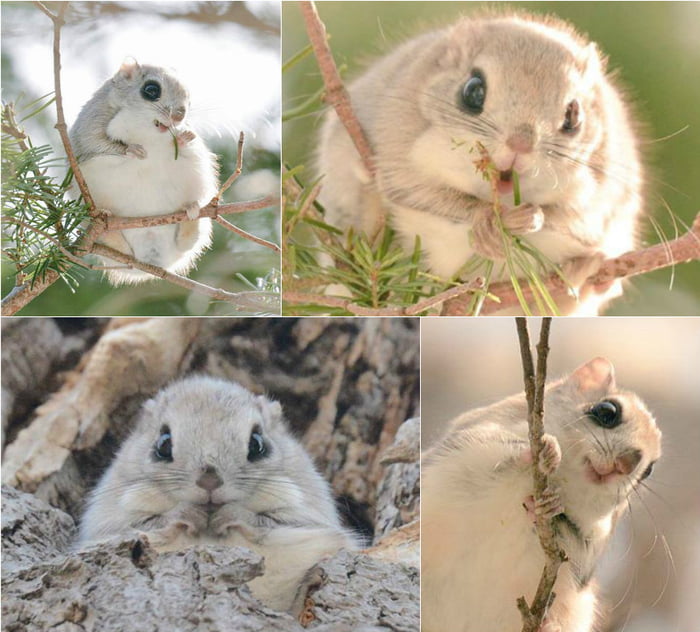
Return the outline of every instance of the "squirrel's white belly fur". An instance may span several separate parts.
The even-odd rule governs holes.
[[[211,174],[211,163],[207,152],[202,146],[203,152],[189,147],[180,148],[178,158],[174,158],[174,146],[172,141],[144,146],[149,155],[142,160],[132,156],[105,155],[93,157],[80,165],[98,207],[106,209],[116,215],[138,217],[173,213],[189,203],[196,202],[203,206],[216,192],[216,186]],[[191,144],[202,142],[195,139]]]
[[[179,148],[178,157],[175,161],[175,149],[171,136],[168,134],[157,142],[144,145],[147,155],[143,160],[130,155],[102,155],[93,157],[81,164],[81,169],[97,207],[118,216],[141,217],[163,215],[186,209],[190,212],[205,205],[217,192],[215,171],[212,166],[212,157],[200,139],[196,138],[186,146]],[[107,238],[105,243],[127,254],[131,254],[139,261],[159,266],[174,272],[185,272],[197,254],[209,244],[211,237],[211,222],[207,217],[188,222],[155,227],[127,229],[120,232],[126,244]],[[138,270],[119,269],[107,272],[113,282],[141,281],[148,275]]]
[[[531,483],[523,477],[511,477],[498,494],[492,490],[481,497],[470,498],[456,490],[446,499],[446,489],[424,489],[422,520],[422,632],[518,632],[522,627],[522,620],[516,605],[516,597],[523,596],[531,602],[546,560],[531,522],[519,499],[531,493]],[[561,566],[555,588],[558,598],[555,607],[565,604],[572,615],[566,618],[575,625],[564,631],[546,626],[543,632],[590,632],[595,615],[595,597],[591,586],[581,589],[577,587],[567,565]],[[443,497],[437,502],[430,502],[435,495]],[[441,488],[436,479],[430,480]]]

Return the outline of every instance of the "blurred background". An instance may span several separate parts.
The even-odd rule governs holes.
[[[593,318],[589,319],[555,319],[551,327],[548,375],[551,380],[569,373],[595,356],[606,357],[615,365],[617,384],[640,395],[654,414],[663,433],[663,453],[640,498],[633,498],[630,512],[618,525],[616,534],[596,576],[601,584],[600,594],[612,611],[599,632],[697,632],[700,616],[700,391],[697,380],[700,373],[700,318]],[[464,411],[493,403],[523,390],[522,368],[515,324],[513,318],[452,319],[424,318],[421,322],[421,368],[422,450],[426,449],[445,432],[447,422]],[[539,319],[528,319],[531,342],[539,338]]]
[[[130,55],[140,62],[172,68],[190,91],[192,103],[188,121],[220,159],[222,180],[234,170],[239,131],[246,132],[243,174],[224,197],[227,202],[252,199],[279,192],[280,121],[280,4],[274,1],[247,2],[77,2],[70,4],[62,36],[62,80],[65,116],[70,127],[83,105]],[[82,283],[74,294],[61,279],[21,311],[21,315],[197,315],[230,313],[231,307],[161,281],[123,288],[111,288],[101,273],[73,268]],[[16,101],[21,94],[24,104],[53,91],[52,23],[34,4],[24,2],[2,2],[2,102]],[[279,270],[279,254],[233,234],[215,224],[213,249],[205,253],[190,276],[200,282],[234,292],[250,290],[273,277],[272,270]],[[279,209],[267,209],[228,217],[237,227],[279,244]],[[34,146],[50,144],[60,157],[65,155],[55,126],[55,105],[25,122]],[[4,261],[2,280],[3,297],[14,285],[13,269]]]
[[[642,223],[644,244],[659,243],[652,223],[657,222],[669,239],[700,212],[700,180],[697,176],[700,150],[700,85],[697,76],[700,63],[700,40],[697,36],[697,26],[700,22],[700,2],[512,2],[507,5],[543,14],[553,14],[570,21],[594,40],[610,58],[609,68],[617,71],[637,107],[640,119],[648,128],[646,146],[651,182],[647,217]],[[330,43],[337,64],[348,66],[343,77],[352,78],[383,51],[390,50],[393,44],[419,32],[448,24],[459,17],[484,8],[483,2],[367,2],[360,5],[353,2],[318,2],[317,7],[331,37]],[[625,296],[613,303],[608,315],[677,315],[700,314],[700,265],[696,262],[637,277],[628,284]],[[285,123],[283,130],[283,151],[285,164],[306,166],[303,176],[307,182],[314,178],[311,159],[320,119],[318,113]],[[313,55],[283,72],[283,109],[288,110],[300,104],[319,89],[321,81]],[[308,44],[298,4],[286,1],[283,5],[283,62]]]

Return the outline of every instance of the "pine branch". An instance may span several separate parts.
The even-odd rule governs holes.
[[[604,261],[597,273],[587,280],[585,284],[591,286],[604,285],[618,279],[628,278],[675,265],[700,260],[700,212],[688,232],[677,239],[636,251],[626,253],[618,257]],[[518,299],[509,281],[490,285],[488,292],[500,301],[491,301],[484,305],[481,312],[483,315],[518,306]],[[569,289],[560,277],[555,273],[542,281],[555,300],[566,298]],[[469,303],[463,296],[446,302],[441,315],[465,315]],[[532,293],[529,287],[523,287],[523,293],[527,301],[532,301]]]

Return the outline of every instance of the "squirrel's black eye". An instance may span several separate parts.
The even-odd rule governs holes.
[[[255,426],[252,431],[250,437],[249,442],[247,459],[249,462],[253,462],[265,457],[268,453],[268,447],[263,438],[261,430],[259,426]]]
[[[581,124],[580,113],[580,106],[577,100],[573,99],[566,107],[564,122],[561,128],[562,132],[569,134],[573,134],[579,130]]]
[[[622,410],[620,404],[612,400],[604,400],[591,408],[587,414],[595,423],[604,428],[613,428],[619,425],[622,420]]]
[[[640,481],[645,479],[650,476],[653,470],[653,466],[654,464],[652,461],[644,471],[640,477]]]
[[[477,115],[482,113],[484,106],[486,94],[486,84],[485,79],[479,70],[473,70],[470,78],[466,81],[461,90],[460,95],[460,104],[462,108],[471,114]]]
[[[154,455],[157,460],[171,462],[173,461],[172,452],[172,437],[168,425],[161,426],[161,433],[154,446]]]
[[[141,96],[145,99],[149,101],[156,101],[160,98],[161,94],[161,88],[160,84],[153,80],[149,80],[144,83],[140,90]]]

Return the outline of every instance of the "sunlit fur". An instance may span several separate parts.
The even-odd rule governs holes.
[[[266,604],[284,611],[290,607],[305,573],[321,558],[343,547],[353,548],[354,538],[341,527],[329,486],[316,470],[308,454],[286,428],[279,404],[251,393],[239,385],[206,377],[190,377],[167,388],[145,404],[136,428],[122,446],[114,461],[90,496],[81,524],[80,542],[86,544],[138,531],[156,533],[171,525],[177,507],[202,507],[209,502],[222,506],[210,516],[207,530],[194,536],[183,533],[166,543],[154,536],[160,550],[176,550],[199,543],[213,543],[248,547],[265,557],[265,574],[250,583],[253,593]],[[214,534],[212,526],[219,511],[238,518],[247,531],[232,530],[224,537]],[[164,424],[168,426],[172,436],[172,463],[154,458],[154,447]],[[257,425],[269,451],[263,458],[249,462],[247,458],[251,432]],[[210,493],[195,483],[207,466],[214,467],[224,484]]]
[[[606,73],[605,60],[596,48],[563,22],[520,14],[496,13],[462,19],[452,26],[413,38],[379,60],[349,86],[352,104],[372,146],[377,166],[376,187],[362,166],[349,137],[333,112],[328,113],[322,131],[317,167],[324,176],[321,198],[331,223],[373,231],[382,213],[388,213],[406,248],[412,249],[419,234],[428,268],[444,278],[454,275],[476,250],[469,237],[475,216],[492,208],[492,189],[475,167],[477,141],[485,146],[499,171],[513,167],[520,173],[521,201],[543,207],[545,227],[524,237],[554,263],[565,264],[575,258],[591,259],[617,256],[636,247],[637,221],[643,209],[642,190],[643,178],[636,137],[623,96]],[[483,113],[475,117],[458,106],[460,90],[475,68],[484,74],[487,90]],[[617,284],[600,295],[591,295],[583,304],[564,306],[564,311],[589,316],[622,290]],[[575,98],[580,106],[581,127],[575,135],[562,132],[566,107]],[[532,150],[517,152],[507,146],[507,140],[522,129],[531,130]],[[513,206],[513,194],[501,195],[504,207]]]
[[[193,221],[149,228],[137,228],[108,233],[101,238],[102,242],[143,262],[163,267],[174,273],[187,273],[211,240],[211,221],[207,218],[196,219],[199,208],[207,204],[216,193],[218,177],[216,159],[198,136],[179,146],[176,154],[174,135],[187,130],[188,92],[171,72],[159,67],[138,64],[132,61],[124,63],[118,72],[100,88],[84,106],[71,130],[71,141],[90,192],[98,207],[118,216],[137,217],[157,216],[186,210]],[[114,284],[143,282],[155,278],[143,272],[123,268],[106,271],[108,278]],[[141,87],[148,80],[157,81],[161,88],[161,97],[155,102],[144,99],[140,93]],[[130,145],[139,145],[145,153],[144,159],[126,151]],[[114,261],[105,261],[107,265],[118,266]]]
[[[523,393],[484,408],[475,409],[455,419],[443,440],[424,455],[422,474],[422,632],[517,632],[523,627],[515,599],[522,596],[531,601],[539,581],[545,559],[531,520],[522,504],[533,492],[531,467],[523,456],[529,452],[526,400]],[[561,544],[569,559],[561,566],[554,590],[557,596],[548,615],[546,632],[591,632],[596,616],[596,590],[592,576],[617,522],[647,467],[661,456],[661,435],[651,414],[637,395],[616,387],[612,365],[600,357],[577,369],[571,376],[547,385],[545,397],[545,431],[557,438],[562,452],[561,464],[550,477],[550,487],[558,490],[565,517],[554,518]],[[601,466],[612,463],[631,448],[641,451],[641,458],[629,475],[617,474],[604,482],[593,482],[586,474],[586,458]],[[601,428],[586,414],[595,403],[612,397],[622,405],[622,424],[612,429]]]

